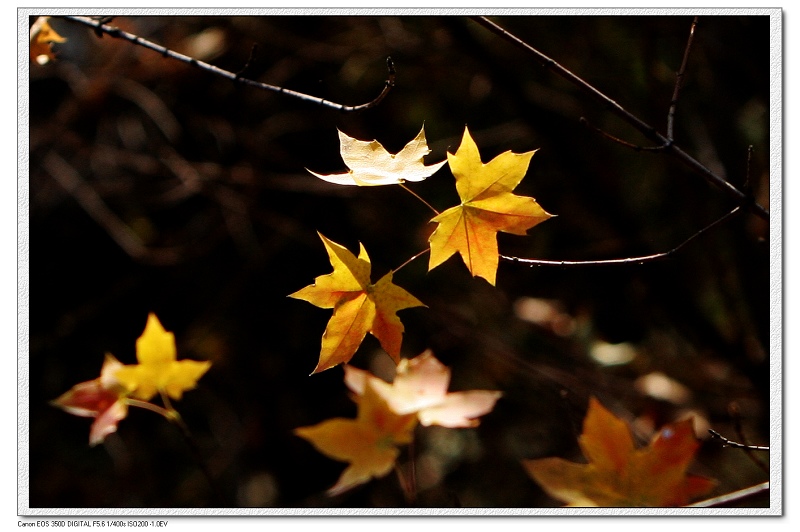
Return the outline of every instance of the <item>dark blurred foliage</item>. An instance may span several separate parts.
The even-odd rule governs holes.
[[[30,368],[30,505],[34,507],[358,507],[406,505],[394,474],[331,499],[323,495],[345,466],[325,457],[291,432],[296,427],[356,414],[338,367],[311,377],[329,312],[286,297],[331,270],[317,231],[355,251],[362,241],[373,261],[373,276],[381,275],[426,247],[431,211],[399,187],[351,188],[326,184],[304,171],[342,172],[336,129],[397,151],[425,125],[433,163],[456,149],[467,124],[486,161],[504,151],[539,150],[516,193],[533,196],[554,218],[531,230],[529,237],[499,235],[501,253],[562,261],[640,256],[669,250],[734,207],[723,194],[664,153],[637,151],[607,140],[579,120],[638,145],[647,141],[579,90],[537,65],[528,55],[464,17],[285,17],[118,17],[112,24],[182,53],[261,81],[352,105],[368,102],[382,90],[389,55],[397,67],[397,85],[377,108],[350,114],[243,86],[58,18],[51,25],[69,41],[55,47],[59,60],[46,66],[30,65]],[[421,507],[534,507],[559,505],[525,475],[519,460],[549,456],[581,460],[576,440],[590,394],[632,423],[642,444],[664,423],[694,414],[699,437],[711,427],[729,437],[764,444],[769,441],[769,328],[767,223],[745,213],[702,235],[667,261],[631,266],[532,268],[501,261],[496,288],[470,276],[457,258],[426,274],[426,256],[399,271],[394,280],[429,306],[399,312],[405,325],[404,356],[415,356],[428,347],[454,371],[451,389],[499,389],[505,395],[476,430],[420,429],[415,451]],[[675,139],[683,149],[738,187],[748,186],[768,209],[769,22],[767,17],[701,17],[676,114]],[[663,132],[692,17],[500,17],[497,22],[601,90],[631,112]],[[197,455],[172,425],[150,412],[135,408],[103,446],[88,447],[89,420],[73,417],[47,404],[74,384],[97,377],[106,351],[133,364],[134,344],[152,310],[177,337],[179,357],[213,361],[212,370],[176,406],[192,429]],[[719,495],[766,480],[766,474],[743,453],[707,440],[691,471],[718,479]],[[412,189],[441,210],[458,202],[452,177],[446,168]],[[351,362],[377,371],[390,360],[369,336]],[[216,487],[210,487],[197,460],[207,463]],[[747,147],[754,147],[749,173]]]

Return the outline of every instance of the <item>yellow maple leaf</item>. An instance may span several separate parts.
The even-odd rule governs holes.
[[[136,340],[136,349],[138,364],[124,366],[116,371],[115,376],[118,381],[129,390],[132,396],[145,401],[149,400],[159,392],[163,392],[174,399],[181,399],[183,392],[195,388],[198,380],[210,367],[211,363],[206,361],[182,360],[178,362],[174,334],[166,331],[154,313],[150,313],[143,334]]]
[[[396,312],[403,309],[425,305],[402,288],[392,283],[393,271],[389,272],[375,283],[370,283],[371,263],[364,246],[360,244],[360,252],[358,258],[345,248],[321,235],[334,272],[316,278],[314,283],[288,296],[303,300],[322,308],[334,308],[333,314],[323,335],[319,362],[313,373],[317,373],[350,360],[368,332],[377,338],[385,351],[398,363],[400,357],[400,350],[404,328]]]
[[[450,168],[456,180],[456,187],[462,203],[435,216],[431,221],[439,224],[429,239],[431,252],[429,263],[429,271],[441,264],[455,253],[459,253],[472,275],[482,277],[494,286],[499,259],[496,233],[500,231],[524,236],[527,230],[552,216],[541,208],[533,198],[514,195],[513,191],[524,177],[534,151],[518,154],[509,151],[502,153],[486,164],[482,163],[478,149],[466,127],[462,141],[455,154],[447,154]]]
[[[367,141],[357,140],[338,130],[340,142],[340,153],[349,170],[348,173],[324,175],[307,170],[312,174],[319,178],[332,183],[346,185],[373,186],[403,183],[407,181],[422,181],[440,169],[446,161],[427,166],[423,162],[423,157],[431,152],[427,145],[423,127],[419,134],[413,139],[397,154],[390,154],[377,140]]]
[[[551,496],[574,506],[627,507],[661,507],[686,505],[691,499],[707,494],[714,486],[714,481],[699,476],[687,475],[687,470],[699,446],[694,434],[691,419],[664,426],[647,447],[640,449],[636,448],[628,426],[601,405],[595,398],[591,398],[579,443],[584,455],[589,460],[587,464],[574,463],[560,458],[548,458],[523,461],[523,466],[536,482]]]
[[[393,411],[399,414],[416,414],[423,426],[437,425],[451,428],[474,427],[479,424],[479,417],[491,411],[502,394],[497,391],[475,390],[459,392],[448,392],[450,377],[450,370],[433,356],[433,352],[429,350],[412,359],[403,359],[398,365],[394,381],[390,384],[365,371],[349,366],[345,366],[345,384],[360,397],[368,387],[372,387],[388,404]]]
[[[391,471],[399,455],[399,446],[410,443],[413,438],[413,430],[416,424],[416,415],[400,415],[392,411],[381,397],[368,383],[358,404],[357,419],[334,418],[313,426],[297,428],[294,433],[310,442],[320,452],[333,459],[349,463],[348,467],[344,470],[336,484],[328,491],[328,495],[335,495],[375,478],[383,477]]]
[[[53,30],[49,23],[49,17],[43,16],[38,17],[30,29],[30,47],[29,54],[32,61],[38,64],[43,65],[56,58],[52,51],[52,43],[63,43],[67,40]]]

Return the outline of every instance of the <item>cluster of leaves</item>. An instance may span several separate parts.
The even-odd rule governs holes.
[[[312,443],[321,453],[349,464],[328,494],[335,495],[390,472],[400,455],[400,447],[411,442],[416,423],[456,428],[477,426],[478,417],[491,411],[501,392],[477,391],[447,393],[451,372],[428,351],[413,359],[400,359],[403,326],[395,312],[425,304],[393,282],[393,271],[371,284],[371,262],[362,244],[358,256],[320,234],[334,272],[316,278],[315,283],[289,296],[334,311],[323,335],[319,361],[313,374],[345,363],[345,382],[358,406],[357,419],[331,419],[314,426],[298,428],[295,433]],[[512,194],[524,176],[534,152],[519,154],[505,152],[484,165],[477,146],[466,128],[459,149],[446,160],[426,167],[422,158],[429,153],[423,130],[397,154],[389,154],[378,141],[355,140],[339,130],[342,157],[350,171],[333,175],[312,174],[327,181],[343,185],[374,186],[424,180],[448,162],[462,203],[437,214],[431,221],[439,225],[429,238],[430,250],[429,272],[458,252],[472,275],[495,285],[499,256],[496,234],[501,231],[520,235],[551,216],[532,198]],[[592,397],[580,442],[589,464],[575,464],[556,457],[523,461],[526,470],[551,496],[574,506],[677,506],[709,492],[715,484],[710,480],[685,474],[699,444],[695,438],[691,420],[664,427],[648,448],[636,450],[629,428]],[[369,331],[397,365],[397,376],[391,384],[348,364]]]
[[[367,372],[349,365],[345,365],[345,382],[358,406],[357,419],[331,419],[314,426],[297,428],[295,433],[312,443],[320,452],[334,459],[350,463],[339,480],[327,493],[334,495],[375,478],[384,476],[391,471],[400,453],[399,447],[412,442],[414,428],[418,422],[424,426],[437,425],[453,428],[478,426],[479,422],[477,418],[491,411],[501,394],[495,391],[448,392],[451,371],[439,362],[429,350],[413,359],[402,359],[398,365],[395,380],[390,384]]]
[[[335,495],[385,475],[396,467],[402,448],[412,442],[417,425],[467,428],[479,426],[479,418],[492,411],[502,392],[479,390],[449,392],[450,371],[428,351],[410,360],[401,356],[404,327],[396,312],[426,305],[394,282],[395,269],[372,283],[370,257],[361,243],[358,256],[319,233],[334,271],[289,296],[334,311],[322,336],[319,359],[313,374],[344,364],[344,381],[357,407],[356,419],[336,418],[293,431],[326,456],[349,464],[327,494]],[[461,203],[439,212],[428,222],[437,224],[429,239],[429,247],[410,259],[429,253],[428,272],[458,254],[473,277],[480,277],[495,286],[499,259],[497,232],[521,235],[552,216],[533,199],[512,193],[524,177],[535,151],[517,154],[508,151],[483,164],[477,145],[466,128],[459,148],[444,161],[426,166],[423,158],[430,153],[423,130],[399,152],[391,155],[378,141],[358,141],[339,130],[340,152],[349,171],[341,174],[310,174],[334,184],[361,186],[400,185],[422,181],[448,164]],[[686,473],[698,447],[690,419],[664,427],[646,448],[636,449],[628,425],[591,398],[579,443],[588,463],[580,464],[557,458],[523,460],[522,467],[549,495],[571,506],[680,506],[711,491],[714,481]],[[210,362],[177,359],[174,335],[165,330],[154,313],[149,315],[144,332],[136,342],[137,364],[124,365],[108,353],[98,378],[78,384],[52,403],[73,415],[95,418],[90,430],[90,446],[102,443],[133,406],[149,409],[172,421],[181,419],[169,400],[180,400],[210,368]],[[396,364],[396,376],[390,383],[349,364],[369,332]],[[42,16],[31,29],[31,59],[42,64],[54,58],[50,45],[63,41]],[[150,402],[157,394],[162,398],[163,407]]]
[[[90,430],[90,445],[94,446],[104,441],[105,437],[117,430],[117,424],[127,416],[129,406],[137,406],[151,410],[163,415],[168,419],[177,418],[178,414],[171,406],[170,399],[180,400],[184,392],[195,388],[199,379],[207,372],[211,365],[209,361],[178,360],[174,334],[165,330],[154,313],[150,313],[143,333],[136,341],[137,364],[124,365],[111,354],[106,354],[99,378],[77,384],[51,403],[74,415],[95,418]],[[165,409],[149,402],[157,394],[161,396]]]
[[[497,232],[525,235],[527,230],[551,217],[533,198],[517,196],[512,193],[525,175],[534,152],[519,154],[504,152],[486,164],[482,163],[477,146],[466,127],[459,149],[445,161],[426,166],[422,158],[430,153],[423,130],[397,154],[391,154],[377,141],[361,141],[339,132],[341,155],[350,172],[332,175],[313,174],[327,181],[344,185],[373,186],[394,184],[403,185],[407,181],[422,181],[448,163],[454,176],[461,203],[436,215],[431,221],[439,225],[429,238],[430,249],[429,272],[458,252],[473,276],[483,278],[494,286],[499,259]],[[321,236],[334,269],[333,273],[315,278],[315,283],[290,295],[323,308],[333,308],[334,312],[323,335],[320,359],[314,374],[350,360],[368,332],[374,335],[395,362],[399,362],[403,325],[395,313],[400,310],[425,305],[416,298],[392,282],[394,271],[390,272],[372,285],[370,278],[370,260],[362,244],[358,259],[349,250]]]

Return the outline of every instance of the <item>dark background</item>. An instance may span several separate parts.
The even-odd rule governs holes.
[[[55,46],[60,60],[44,67],[30,65],[30,324],[30,507],[237,507],[404,506],[394,474],[331,499],[323,495],[344,468],[292,434],[293,428],[356,414],[338,367],[311,377],[329,312],[286,297],[331,269],[317,231],[356,252],[361,241],[372,259],[374,280],[426,247],[432,226],[427,208],[398,187],[336,187],[307,174],[342,172],[336,129],[397,151],[425,125],[433,163],[455,151],[467,124],[486,162],[500,152],[538,150],[517,194],[533,196],[554,218],[532,229],[528,237],[499,235],[501,253],[538,259],[591,260],[640,256],[669,250],[734,207],[729,198],[666,154],[633,150],[604,138],[579,119],[635,144],[648,145],[633,129],[521,51],[467,18],[446,17],[118,17],[112,24],[190,56],[257,80],[352,105],[369,102],[382,89],[389,55],[397,66],[396,86],[378,107],[350,114],[240,85],[61,19],[50,22],[69,42]],[[426,274],[427,256],[398,271],[394,280],[428,305],[398,313],[405,326],[403,356],[412,357],[429,348],[454,371],[451,390],[498,389],[505,395],[477,429],[420,428],[415,449],[421,507],[557,507],[525,473],[519,460],[553,455],[581,461],[576,439],[591,394],[633,425],[643,445],[660,425],[694,414],[699,437],[710,427],[736,440],[734,408],[744,433],[753,444],[769,442],[769,257],[766,222],[745,213],[702,235],[666,261],[641,265],[531,268],[501,261],[496,288],[470,276],[458,258]],[[674,124],[676,144],[768,208],[769,17],[700,17]],[[663,132],[692,17],[497,17],[496,21]],[[135,408],[103,446],[88,447],[89,423],[47,405],[73,385],[97,377],[106,351],[127,363],[135,363],[134,343],[152,310],[177,337],[179,357],[213,361],[212,368],[176,406],[192,429],[196,455],[175,427],[150,412]],[[718,495],[763,482],[768,476],[743,453],[706,441],[691,471],[718,479]],[[458,203],[452,176],[446,168],[412,189],[440,210]],[[351,363],[384,372],[390,360],[369,336]],[[627,364],[603,364],[599,349],[636,354]],[[204,478],[198,459],[209,467],[216,489]]]

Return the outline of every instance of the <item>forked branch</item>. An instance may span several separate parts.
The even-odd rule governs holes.
[[[248,60],[248,64],[238,73],[234,73],[177,52],[105,23],[108,19],[95,19],[90,17],[74,16],[64,16],[63,18],[92,28],[97,35],[101,36],[105,34],[154,51],[165,57],[180,61],[229,80],[259,89],[275,92],[301,100],[345,112],[351,112],[364,110],[377,106],[386,96],[395,84],[395,69],[391,58],[387,58],[388,75],[381,93],[373,100],[364,104],[351,106],[338,103],[281,87],[260,82],[243,77],[239,74],[246,70],[253,57]]]
[[[741,206],[745,206],[754,213],[765,220],[769,219],[768,211],[746,194],[715,173],[674,144],[669,137],[661,134],[657,130],[634,115],[590,84],[554,60],[484,16],[471,17],[474,21],[529,53],[538,63],[565,79],[595,99],[602,103],[605,108],[629,124],[668,153],[702,176],[710,183],[724,192]]]

